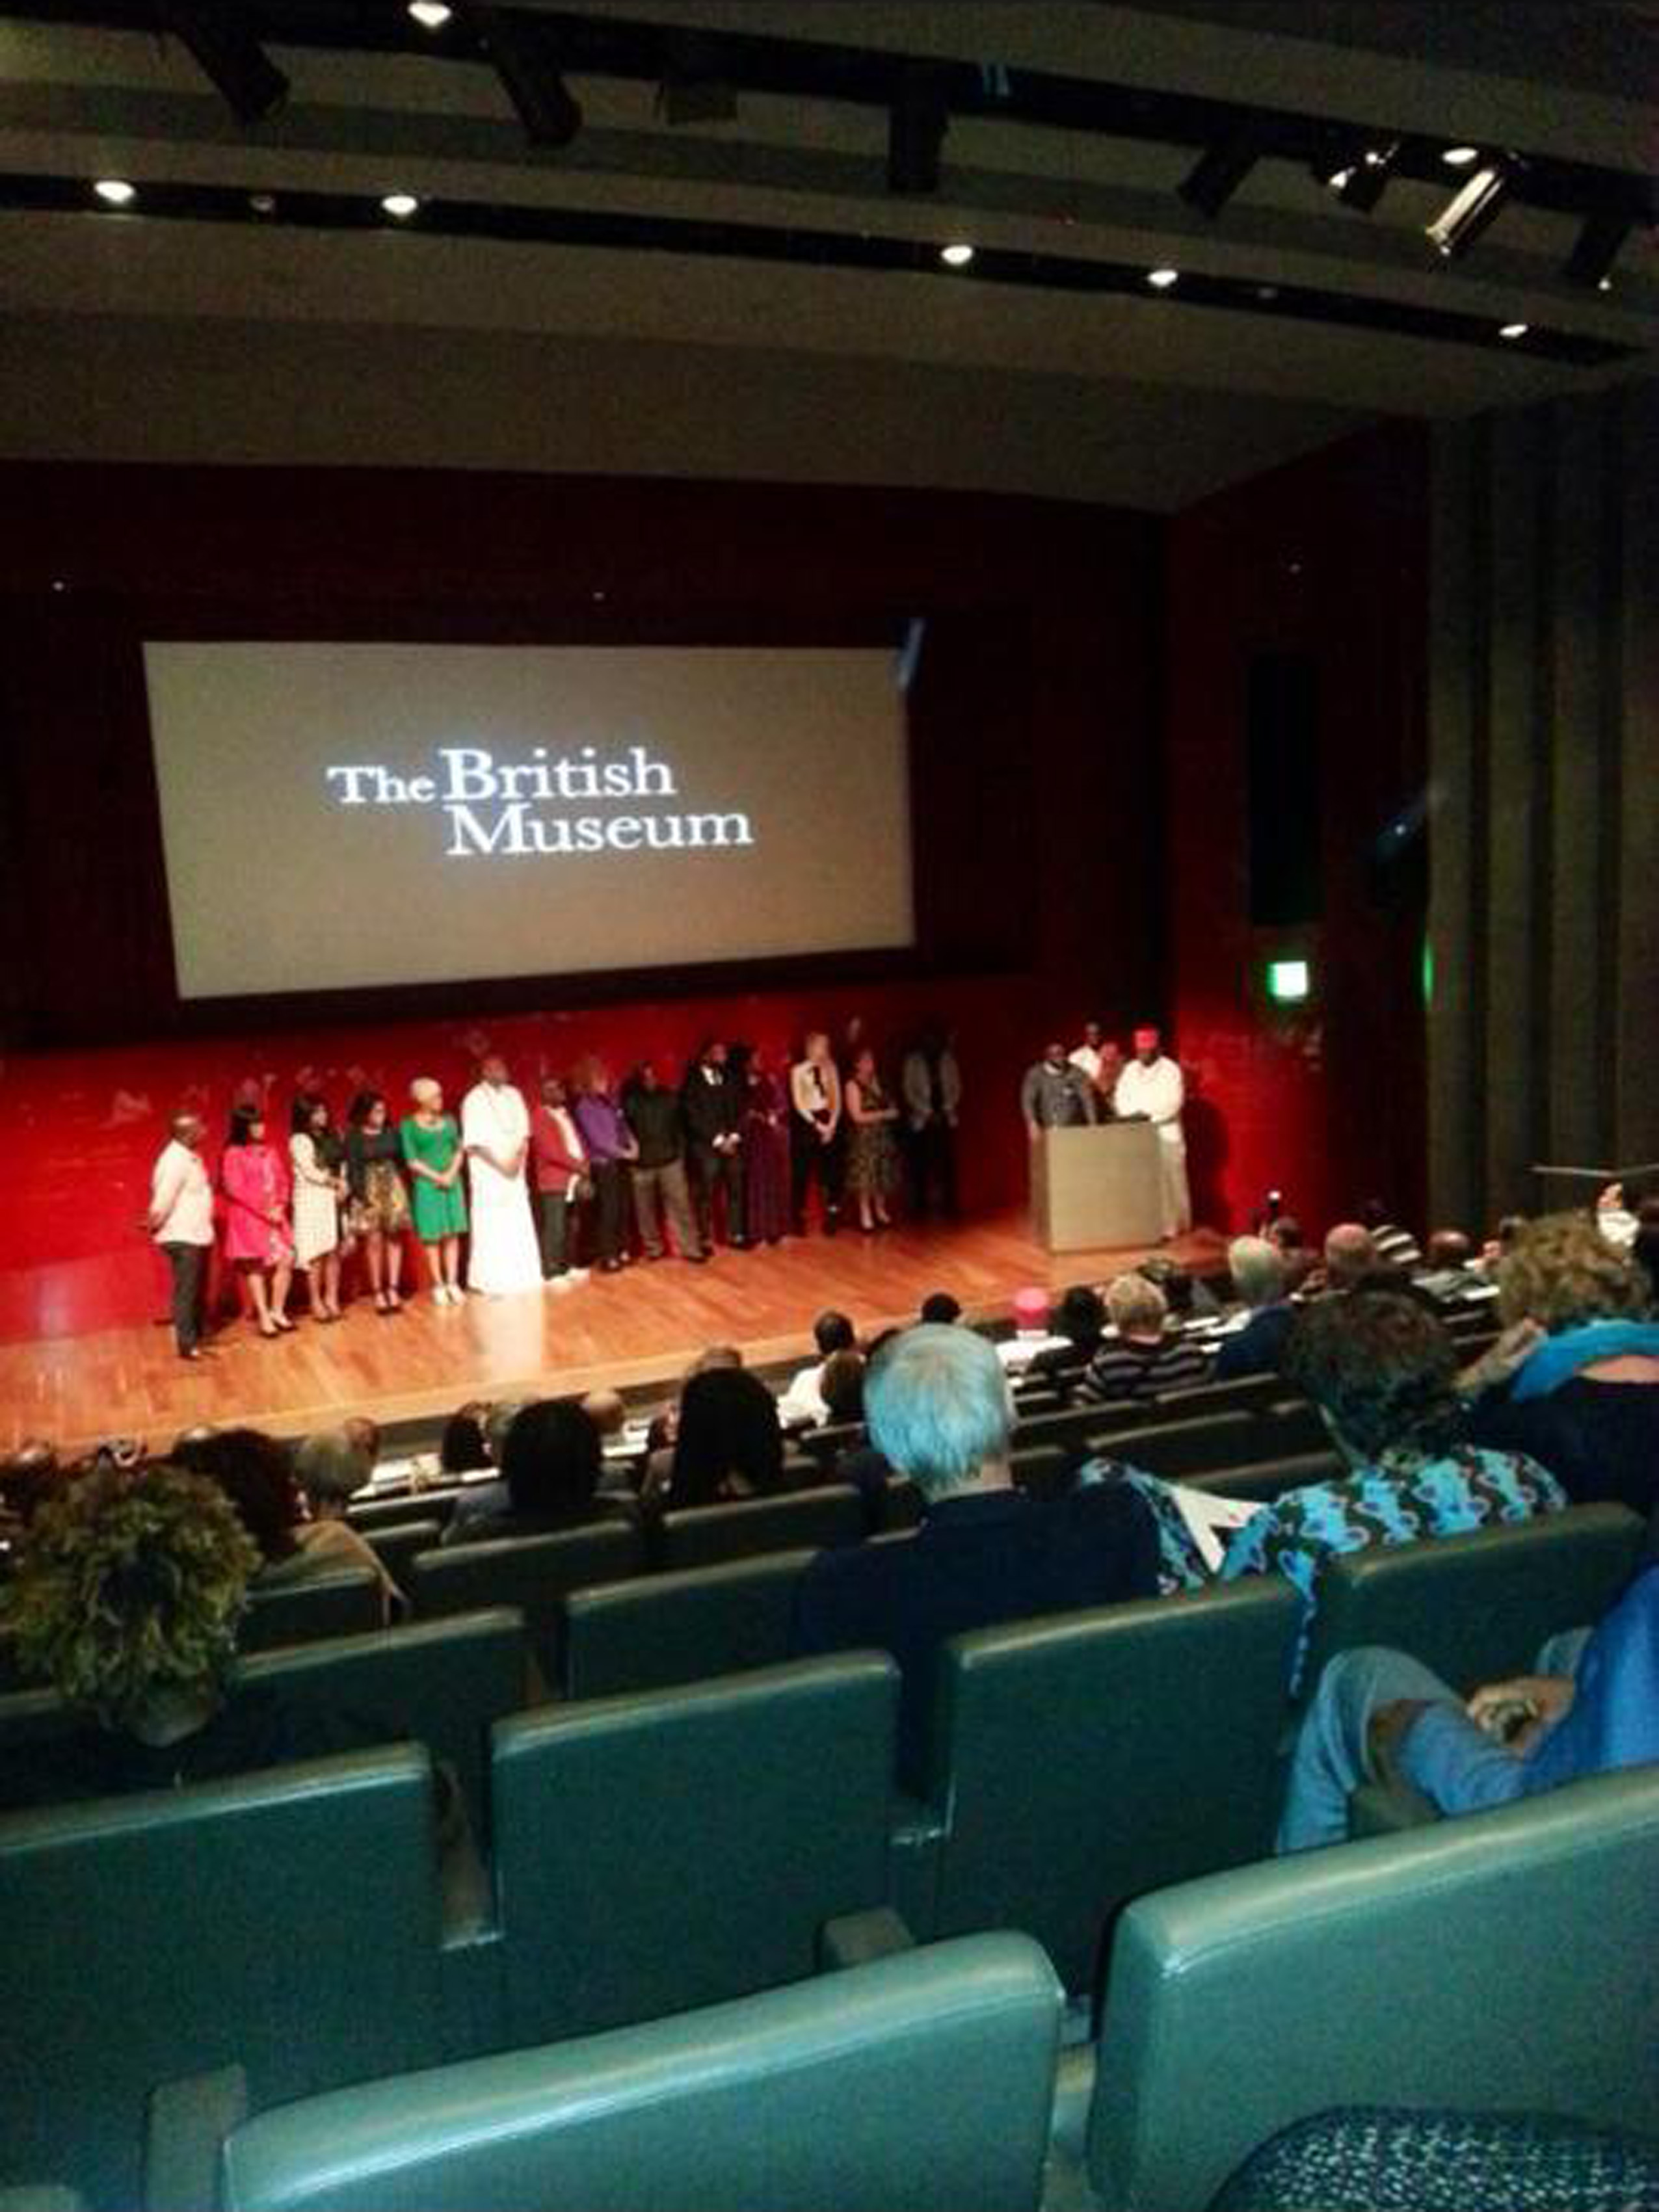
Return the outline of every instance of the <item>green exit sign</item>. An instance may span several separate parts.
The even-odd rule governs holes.
[[[1268,962],[1267,972],[1267,987],[1268,998],[1278,1004],[1293,1004],[1305,1001],[1310,994],[1310,965],[1306,959],[1279,959]]]

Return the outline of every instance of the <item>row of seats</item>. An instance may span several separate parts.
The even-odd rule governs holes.
[[[137,2202],[145,2100],[159,2082],[240,2063],[259,2107],[369,2075],[602,2031],[803,1979],[829,1920],[893,1906],[918,1937],[1012,1928],[1042,1942],[1066,1988],[1086,1990],[1114,1917],[1155,1887],[1263,1858],[1271,1847],[1295,1599],[1280,1583],[1261,1582],[976,1632],[949,1646],[940,1671],[929,1802],[895,1803],[891,1785],[898,1679],[884,1655],[854,1653],[643,1692],[513,1711],[515,1623],[495,1617],[385,1634],[254,1662],[266,1686],[325,1670],[342,1707],[367,1709],[398,1686],[417,1741],[168,1795],[69,1807],[0,1820],[0,1914],[9,1932],[9,1998],[0,2037],[0,2181],[39,2179],[74,2143],[77,2182],[97,2205]],[[1600,1613],[1635,1557],[1641,1524],[1612,1507],[1336,1562],[1329,1596],[1364,1636],[1413,1644],[1453,1680],[1524,1666],[1541,1636]],[[487,1889],[436,1833],[430,1747],[459,1759],[490,1866]],[[40,1698],[0,1701],[0,1746],[52,1724]]]
[[[370,2021],[380,2065],[337,2032],[356,1960],[308,1945],[301,1956],[322,2032],[277,2055],[291,2002],[269,2029],[252,1985],[214,1989],[238,2008],[170,2054],[182,2063],[233,2050],[154,2084],[127,2194],[112,2197],[78,2130],[33,2140],[21,2154],[33,2180],[69,2179],[88,2201],[190,2212],[459,2211],[459,2208],[751,2212],[775,2207],[1030,2212],[1088,2203],[1107,2212],[1200,2212],[1256,2144],[1332,2104],[1549,2110],[1614,2130],[1659,2130],[1659,1985],[1651,1971],[1659,1772],[1637,1768],[1428,1831],[1357,1844],[1166,1887],[1131,1904],[1117,1927],[1103,1973],[1097,2039],[1088,2048],[1061,2051],[1061,1989],[1038,1946],[1009,1933],[907,1949],[890,1916],[851,1916],[821,1930],[823,1971],[763,1993],[617,2030],[450,2059],[404,2057],[428,2026],[418,1978],[395,1990],[371,1972],[362,1996],[414,2008]],[[324,1790],[312,1808],[370,1784],[366,1774]],[[393,1795],[406,1778],[389,1770],[371,1780]]]

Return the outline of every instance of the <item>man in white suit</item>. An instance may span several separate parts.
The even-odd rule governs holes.
[[[1119,1119],[1147,1119],[1155,1125],[1160,1142],[1159,1156],[1162,1234],[1166,1240],[1191,1226],[1191,1212],[1182,1117],[1185,1087],[1178,1063],[1161,1053],[1159,1032],[1153,1027],[1141,1027],[1133,1031],[1134,1056],[1119,1076],[1114,1103]]]

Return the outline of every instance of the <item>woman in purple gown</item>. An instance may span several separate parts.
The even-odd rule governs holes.
[[[746,1231],[751,1244],[778,1243],[789,1230],[791,1208],[789,1108],[784,1084],[763,1048],[733,1050],[732,1059],[738,1061],[743,1102],[742,1150],[744,1174]]]

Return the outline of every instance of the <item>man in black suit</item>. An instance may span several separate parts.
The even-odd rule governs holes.
[[[925,1724],[937,1651],[949,1638],[980,1626],[1158,1594],[1158,1541],[1150,1511],[1135,1494],[1109,1483],[1045,1505],[1013,1488],[1008,1463],[1013,1409],[995,1350],[974,1331],[927,1324],[902,1332],[873,1361],[866,1381],[866,1409],[872,1443],[896,1473],[911,1475],[924,1495],[925,1520],[911,1540],[822,1552],[801,1577],[792,1620],[792,1650],[798,1656],[851,1648],[887,1650],[902,1674],[899,1724],[900,1780],[912,1790],[924,1788]]]
[[[681,1097],[698,1222],[704,1250],[712,1250],[714,1244],[714,1194],[717,1186],[725,1191],[727,1243],[739,1249],[747,1243],[744,1230],[744,1173],[741,1152],[742,1097],[726,1066],[727,1047],[716,1039],[703,1044],[683,1085]]]

